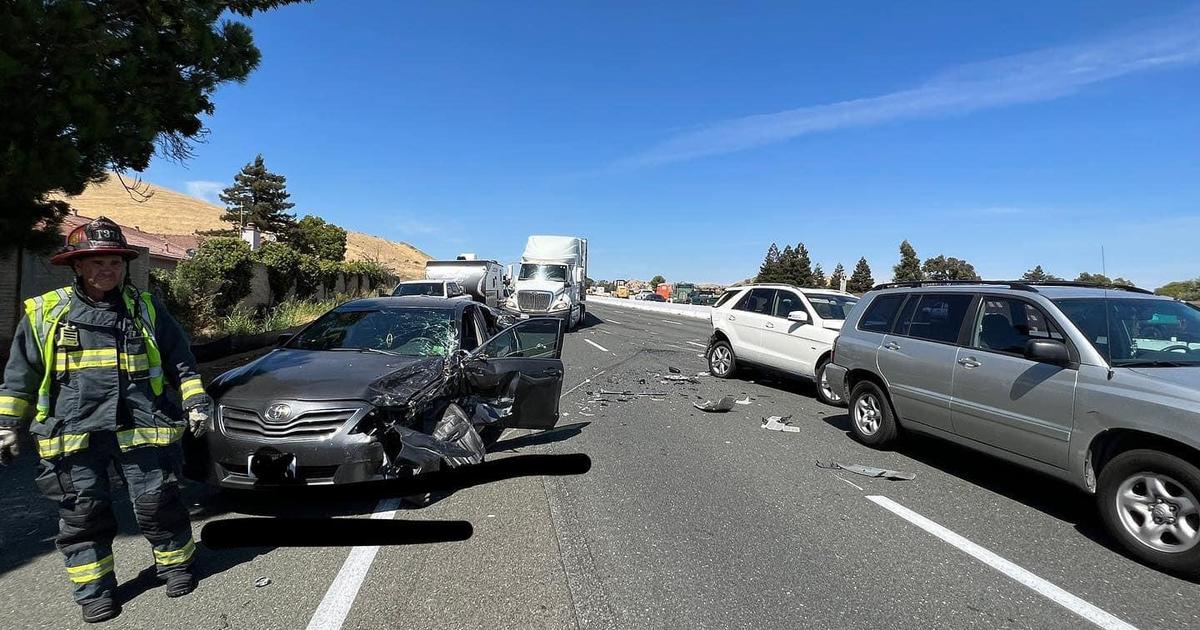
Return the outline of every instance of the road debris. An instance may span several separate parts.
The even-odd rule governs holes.
[[[771,416],[763,419],[762,428],[769,430],[788,432],[800,432],[800,428],[790,424],[791,415],[787,416]]]
[[[735,400],[733,396],[724,396],[716,401],[707,400],[702,403],[693,403],[693,406],[703,411],[710,412],[727,412],[733,409],[735,404]]]
[[[822,464],[819,460],[815,463],[818,468],[834,470],[843,470],[867,477],[906,481],[915,479],[915,474],[911,473],[854,464],[843,464],[832,460],[829,464]]]
[[[261,588],[269,585],[273,582],[269,577],[260,577],[255,580],[254,585],[257,588]]]
[[[672,366],[668,366],[668,369],[669,373],[674,374],[682,374],[681,370],[677,368]]]
[[[680,374],[670,374],[666,375],[661,375],[660,384],[679,383],[696,383],[700,382],[694,377]]]
[[[621,391],[611,391],[602,389],[598,394],[602,396],[631,396],[635,397],[639,396],[652,397],[661,397],[669,395],[664,392],[655,392],[651,391],[635,392],[629,390]]]
[[[748,395],[743,399],[735,400],[735,404],[742,405],[749,405],[753,403],[751,399]]]

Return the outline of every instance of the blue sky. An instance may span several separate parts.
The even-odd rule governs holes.
[[[968,259],[985,278],[1012,278],[1038,263],[1061,277],[1100,269],[1100,247],[1105,246],[1108,271],[1149,287],[1200,274],[1200,4],[1179,2],[840,3],[452,2],[411,3],[319,0],[262,14],[249,21],[264,59],[249,81],[220,88],[208,138],[185,165],[158,159],[143,177],[151,182],[209,198],[260,151],[271,169],[287,176],[296,211],[320,215],[345,227],[415,244],[437,258],[468,250],[506,262],[516,260],[529,233],[574,234],[590,238],[592,278],[647,278],[658,273],[673,281],[734,281],[754,275],[769,243],[805,243],[826,272],[866,256],[878,281],[889,279],[901,239],[909,239],[923,258],[940,254]]]

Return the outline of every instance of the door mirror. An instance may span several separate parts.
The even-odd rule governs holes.
[[[1068,348],[1063,342],[1050,339],[1030,339],[1025,345],[1025,357],[1032,361],[1061,366],[1070,365],[1070,358]]]
[[[809,323],[809,316],[806,311],[799,310],[795,311],[788,312],[787,319],[790,321],[800,323],[802,324]]]

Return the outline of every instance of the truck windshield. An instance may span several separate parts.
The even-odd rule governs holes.
[[[1113,367],[1167,367],[1200,366],[1200,309],[1181,302],[1165,299],[1097,298],[1056,299],[1057,305]]]
[[[443,283],[419,283],[401,284],[397,286],[393,293],[393,296],[444,296]]]
[[[567,279],[567,267],[564,265],[542,264],[525,263],[521,265],[519,280],[541,280],[559,282],[565,282]]]

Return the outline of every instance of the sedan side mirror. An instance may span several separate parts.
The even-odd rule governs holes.
[[[795,311],[788,312],[787,318],[789,321],[801,323],[802,324],[809,323],[809,316],[806,311],[799,310]]]
[[[1067,346],[1061,341],[1049,339],[1030,339],[1025,345],[1025,357],[1032,361],[1061,366],[1070,365],[1070,358]]]

